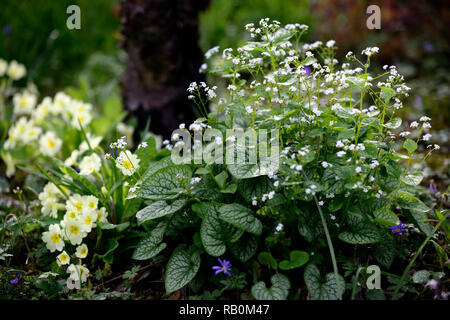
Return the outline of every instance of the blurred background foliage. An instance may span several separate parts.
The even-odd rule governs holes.
[[[411,95],[403,110],[403,117],[409,122],[424,114],[431,116],[434,134],[431,142],[441,144],[443,157],[434,157],[438,163],[434,166],[447,175],[448,171],[448,136],[450,84],[449,61],[449,36],[447,23],[450,19],[449,1],[401,1],[385,0],[381,1],[325,0],[211,0],[208,9],[200,14],[200,46],[204,52],[217,44],[222,48],[235,47],[249,38],[243,28],[246,23],[257,22],[264,17],[276,19],[283,23],[303,23],[311,26],[306,41],[335,39],[339,48],[338,56],[341,62],[349,49],[359,54],[367,46],[380,46],[380,54],[373,60],[374,68],[380,68],[385,64],[396,64],[412,88]],[[60,89],[70,87],[71,93],[96,105],[101,109],[104,102],[118,110],[120,93],[117,84],[125,65],[125,54],[119,49],[120,35],[120,20],[118,16],[119,0],[60,0],[56,1],[40,0],[27,1],[3,0],[0,12],[0,57],[9,60],[15,59],[25,64],[29,70],[28,78],[38,85],[42,95],[52,94]],[[81,30],[68,30],[66,26],[66,7],[75,3],[81,7]],[[381,9],[381,30],[369,30],[366,26],[366,7],[371,4],[377,4]]]

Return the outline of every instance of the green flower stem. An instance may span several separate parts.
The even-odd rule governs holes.
[[[339,300],[342,300],[342,298],[339,291],[339,278],[338,276],[339,274],[333,246],[329,232],[327,226],[326,221],[323,214],[320,206],[318,203],[317,197],[314,194],[314,199],[320,215],[323,227],[325,232],[332,261],[335,277],[336,284],[337,296]]]
[[[431,238],[436,232],[439,228],[443,222],[445,222],[450,212],[449,210],[442,218],[432,231],[426,238],[423,242],[414,256],[411,260],[407,267],[405,269],[399,281],[396,286],[393,294],[391,298],[391,300],[396,300],[396,297],[399,290],[404,281],[405,278],[407,274],[427,243],[429,242]]]
[[[69,199],[69,197],[68,195],[60,185],[51,177],[48,174],[39,164],[36,164],[36,165],[41,172],[45,175],[47,179],[51,181],[62,193],[66,198],[67,199]]]

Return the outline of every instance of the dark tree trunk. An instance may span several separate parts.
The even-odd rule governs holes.
[[[198,72],[203,60],[203,55],[198,45],[199,34],[198,29],[198,13],[206,8],[210,0],[120,0],[120,14],[122,22],[122,46],[128,54],[128,62],[127,69],[121,81],[122,94],[124,106],[130,113],[138,118],[138,128],[143,129],[150,115],[151,118],[150,131],[169,137],[172,131],[182,122],[189,124],[193,122],[196,117],[194,109],[187,99],[186,89],[191,81],[204,81],[204,76]]]

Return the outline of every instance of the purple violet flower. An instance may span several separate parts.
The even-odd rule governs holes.
[[[311,68],[308,66],[304,66],[303,69],[305,71],[305,75],[308,76],[311,74]]]
[[[406,229],[406,228],[404,224],[400,222],[398,225],[393,225],[389,227],[392,233],[401,235]]]
[[[432,194],[433,194],[436,199],[439,199],[439,195],[437,194],[433,184],[431,183],[430,182],[429,189]]]
[[[22,271],[21,273],[20,273],[12,280],[10,280],[10,283],[13,284],[17,284],[19,280],[23,273]]]
[[[215,270],[216,270],[215,275],[216,275],[221,272],[229,276],[231,276],[230,269],[231,271],[231,265],[230,261],[226,260],[221,260],[219,257],[218,260],[220,264],[220,266],[213,266],[212,269]]]

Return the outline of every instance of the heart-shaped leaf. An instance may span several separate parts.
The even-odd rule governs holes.
[[[242,235],[245,232],[218,218],[220,217],[218,212],[220,205],[213,203],[205,203],[204,206],[205,214],[201,225],[200,234],[203,245],[207,253],[213,256],[220,256],[224,254],[226,250],[226,244],[228,241],[233,242],[237,241]]]
[[[298,250],[294,250],[290,252],[290,260],[284,260],[279,263],[279,268],[283,270],[289,270],[297,268],[302,266],[307,263],[309,259],[309,255],[307,252]]]
[[[288,297],[290,287],[290,283],[289,279],[285,276],[281,274],[276,274],[271,277],[272,288],[267,288],[265,283],[261,281],[257,283],[253,286],[251,290],[252,294],[256,299],[261,300],[284,300]]]
[[[271,267],[274,269],[277,269],[277,262],[275,258],[273,257],[271,253],[267,252],[261,252],[258,256],[258,260],[261,264],[270,266]]]
[[[200,252],[194,247],[187,248],[185,244],[182,244],[177,247],[170,258],[166,268],[165,279],[165,283],[166,293],[169,294],[183,287],[187,284],[194,278],[197,273],[200,266],[201,259],[200,256]]]
[[[325,275],[325,279],[322,279],[320,272],[316,265],[310,263],[306,268],[304,274],[304,279],[307,286],[310,294],[311,300],[336,300],[341,297],[344,291],[345,285],[345,281],[342,276],[338,275],[337,281],[334,273],[329,273]]]

